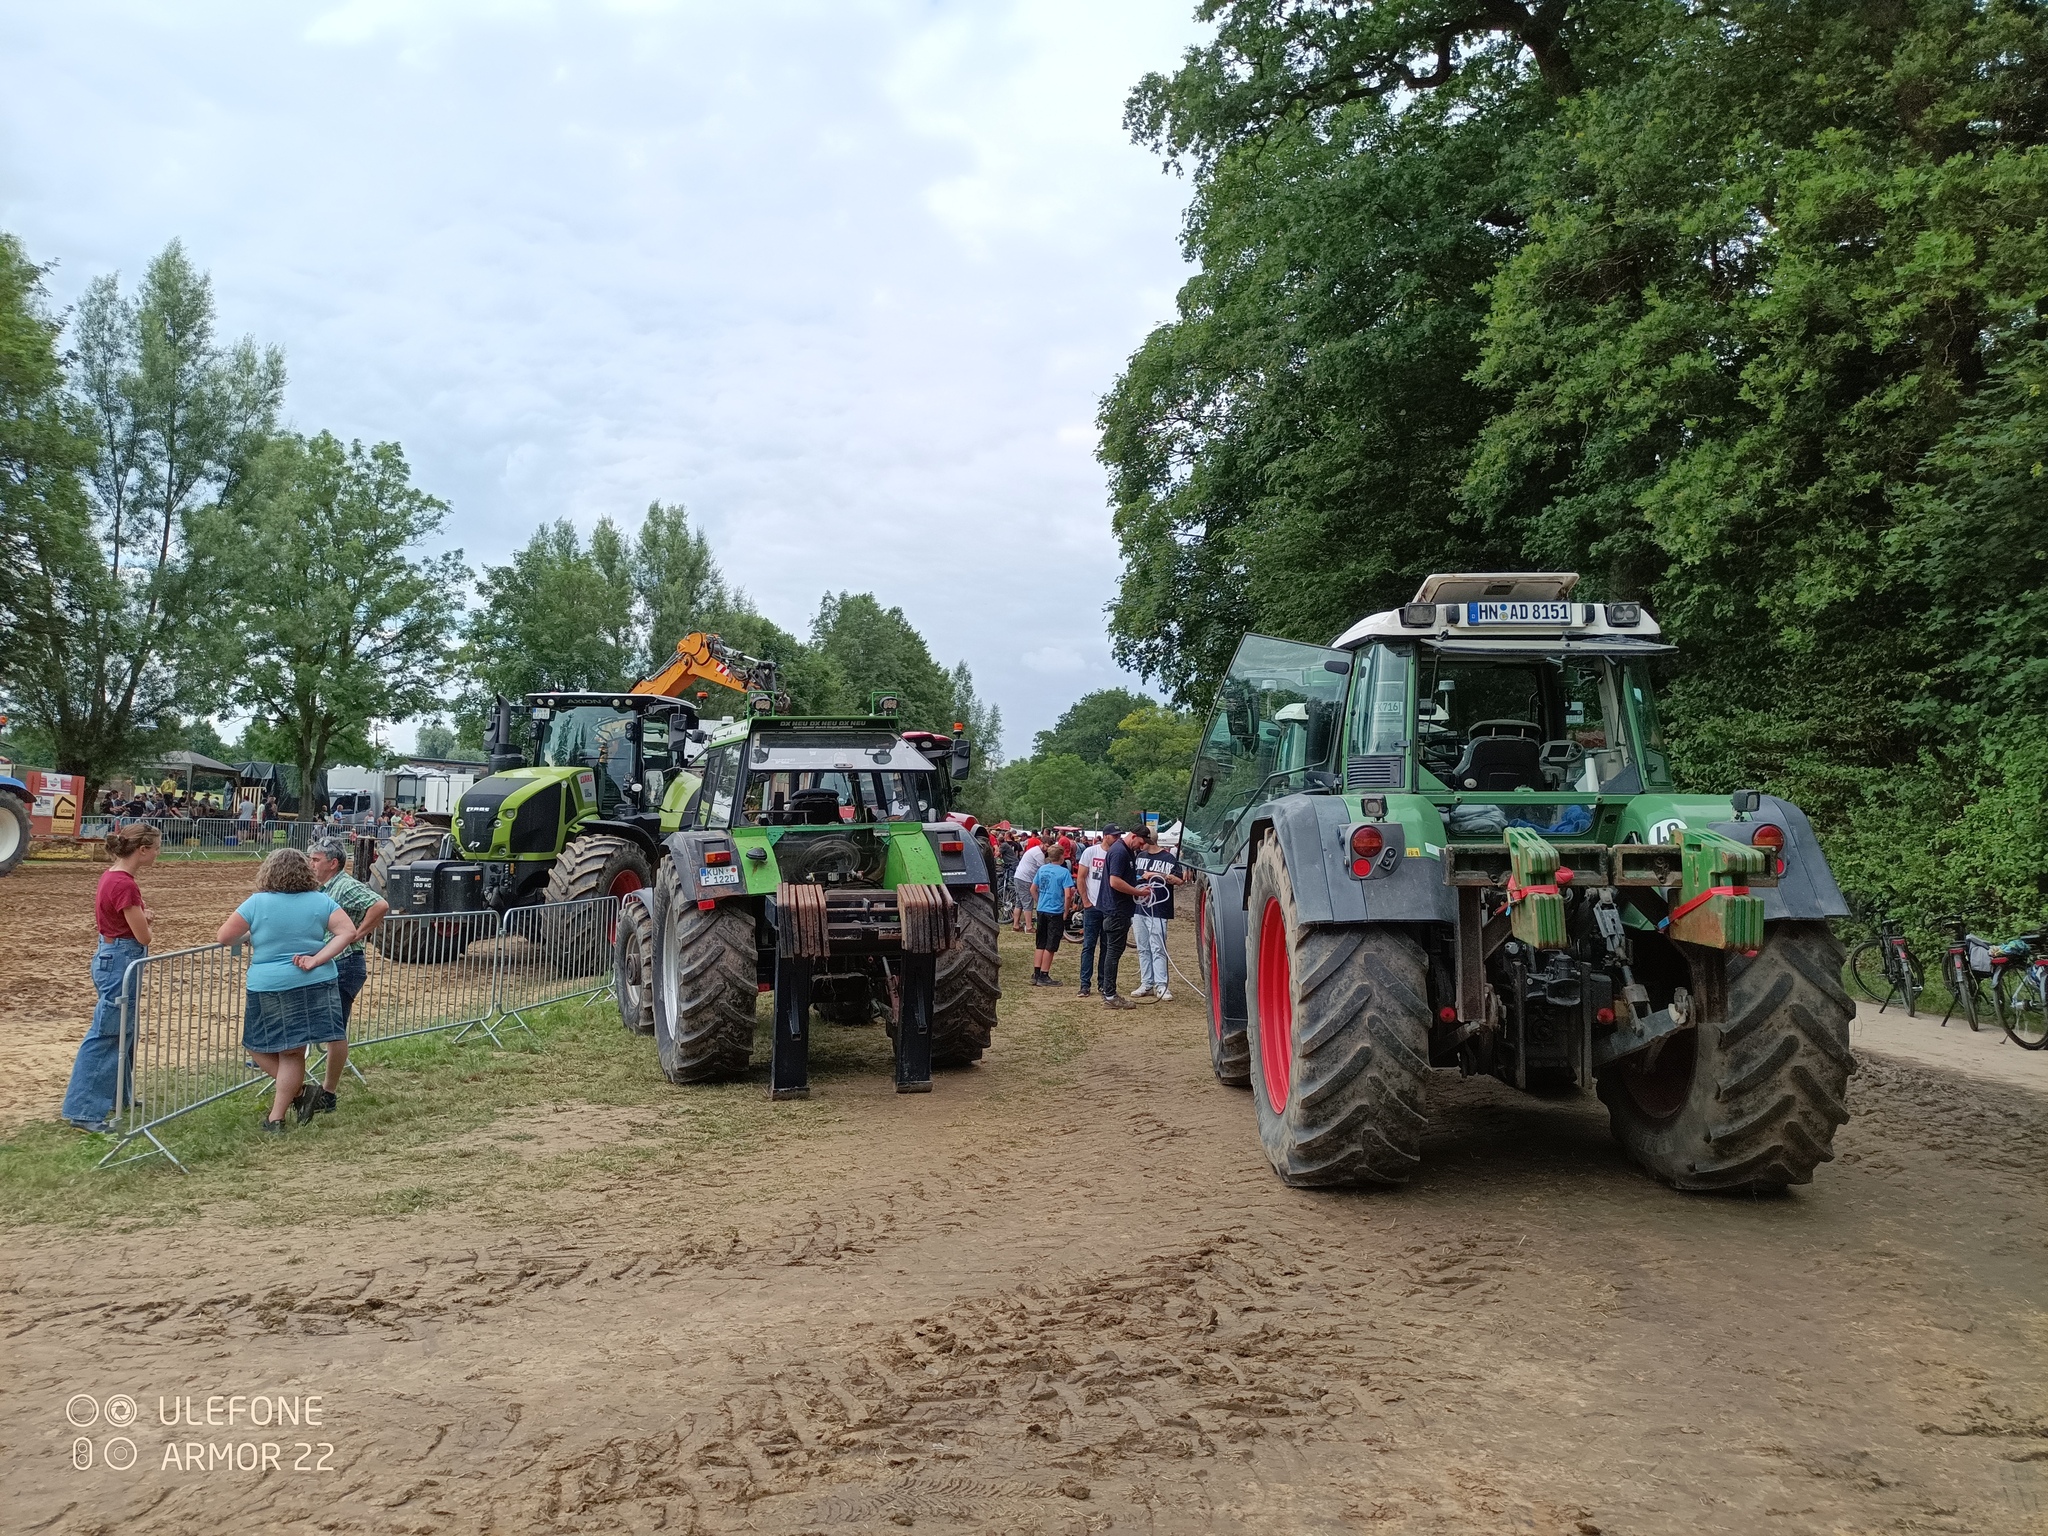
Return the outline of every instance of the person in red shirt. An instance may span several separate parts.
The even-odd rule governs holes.
[[[140,825],[111,830],[104,841],[113,863],[98,882],[94,913],[100,941],[91,968],[98,1001],[91,1024],[79,1048],[61,1110],[63,1118],[84,1131],[109,1131],[132,1062],[132,1040],[124,1057],[121,1035],[122,995],[129,965],[145,957],[151,940],[150,918],[136,876],[155,864],[161,836],[154,826]]]

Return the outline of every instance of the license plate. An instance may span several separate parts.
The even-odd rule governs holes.
[[[1467,602],[1467,625],[1569,625],[1572,620],[1572,604],[1564,602],[1520,601],[1500,602]]]
[[[735,867],[716,868],[704,866],[699,869],[698,882],[699,886],[735,886],[741,884],[741,871]]]

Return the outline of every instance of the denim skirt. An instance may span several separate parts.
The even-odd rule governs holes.
[[[337,983],[330,980],[280,991],[247,991],[243,1044],[247,1050],[269,1054],[287,1051],[343,1038],[345,1031]]]

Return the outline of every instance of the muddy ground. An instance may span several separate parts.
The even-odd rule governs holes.
[[[588,1159],[591,1147],[681,1135],[693,1112],[689,1089],[649,1110],[574,1104],[512,1114],[478,1135],[516,1149],[508,1181],[561,1157],[573,1174],[487,1212],[462,1205],[368,1219],[342,1179],[327,1211],[252,1227],[212,1214],[153,1229],[16,1228],[5,1236],[0,1443],[10,1531],[1018,1531],[2040,1532],[2048,1520],[2048,1097],[1865,1049],[1836,1161],[1784,1199],[1682,1197],[1647,1181],[1620,1158],[1591,1097],[1535,1100],[1488,1082],[1438,1079],[1424,1173],[1399,1193],[1289,1192],[1265,1168],[1245,1094],[1213,1083],[1193,992],[1130,1014],[1019,985],[1030,959],[1012,947],[997,1048],[927,1097],[897,1098],[879,1073],[825,1075],[810,1103],[773,1107],[784,1134],[708,1144],[667,1177]],[[321,1396],[319,1432],[160,1426],[172,1398]],[[56,1006],[55,950],[10,948],[0,982],[9,1078],[23,1059],[23,1008]],[[112,1430],[66,1423],[73,1395],[136,1400],[134,1468],[73,1470],[79,1437],[101,1457]],[[252,1445],[280,1444],[275,1471],[183,1466],[188,1447]],[[0,932],[20,920],[19,879],[0,883]]]

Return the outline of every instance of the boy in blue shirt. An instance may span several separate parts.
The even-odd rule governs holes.
[[[1076,897],[1076,885],[1058,849],[1053,848],[1033,879],[1036,896],[1035,962],[1031,985],[1051,986],[1050,966],[1063,938],[1067,919]]]

